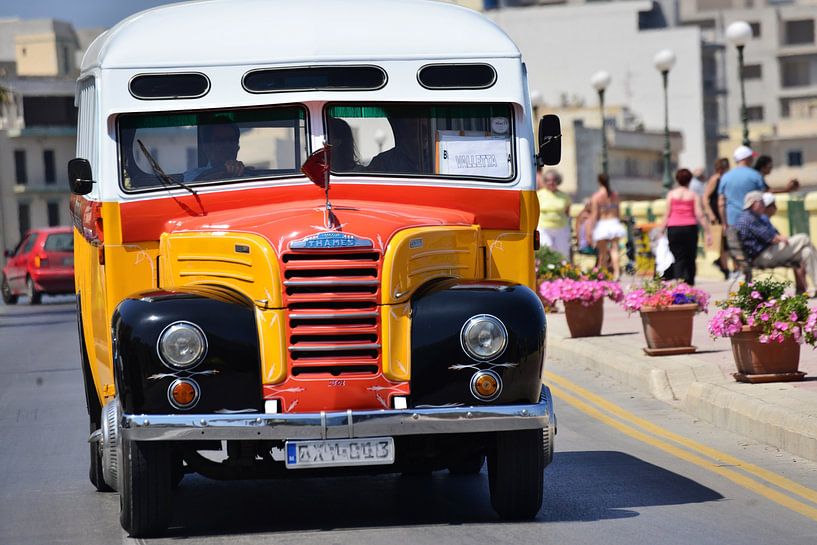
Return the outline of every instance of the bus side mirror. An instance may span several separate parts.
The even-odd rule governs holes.
[[[68,172],[70,189],[73,194],[80,195],[85,195],[91,192],[94,183],[90,164],[86,159],[78,158],[68,161]]]
[[[549,114],[542,117],[539,124],[538,139],[538,144],[537,165],[540,166],[546,165],[551,166],[556,165],[560,162],[561,156],[561,131],[559,117],[553,114]]]

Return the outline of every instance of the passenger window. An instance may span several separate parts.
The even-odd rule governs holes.
[[[438,104],[397,105],[387,104],[366,105],[336,104],[327,107],[327,124],[328,140],[332,147],[332,171],[338,173],[357,173],[459,177],[475,179],[508,180],[514,177],[512,110],[511,105],[497,104],[458,105]]]
[[[73,241],[73,233],[56,233],[48,236],[44,244],[44,250],[48,251],[65,252],[72,252],[74,248]]]
[[[38,238],[36,233],[28,236],[26,243],[22,251],[22,254],[28,254],[33,248]]]

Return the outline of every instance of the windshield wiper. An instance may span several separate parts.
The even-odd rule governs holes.
[[[150,153],[146,147],[140,139],[137,139],[137,142],[143,154],[144,154],[148,161],[154,174],[165,184],[174,184],[183,188],[195,196],[199,196],[196,191],[182,182],[166,174],[155,159]]]

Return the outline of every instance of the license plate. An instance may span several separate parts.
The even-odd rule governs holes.
[[[324,440],[286,441],[286,467],[290,469],[366,465],[382,465],[394,463],[395,453],[393,437],[379,437],[375,438]]]

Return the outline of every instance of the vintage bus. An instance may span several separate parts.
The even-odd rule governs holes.
[[[535,164],[557,164],[560,155],[558,118],[545,115],[535,144],[525,68],[518,49],[498,27],[479,13],[449,4],[415,0],[335,2],[328,0],[216,0],[163,6],[129,17],[97,38],[84,56],[75,99],[79,108],[77,158],[69,163],[81,356],[90,427],[90,480],[97,489],[119,491],[122,527],[134,537],[161,533],[170,521],[173,491],[187,472],[220,479],[307,477],[343,473],[480,472],[486,459],[492,506],[502,518],[533,518],[542,506],[543,471],[551,460],[556,423],[549,389],[542,384],[546,331],[545,312],[535,292],[534,257],[538,205],[534,190]]]

